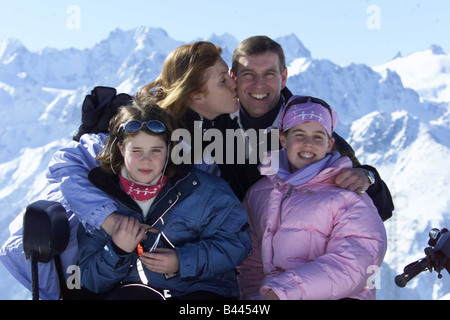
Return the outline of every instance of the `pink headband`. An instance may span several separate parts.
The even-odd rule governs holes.
[[[315,121],[323,126],[330,137],[337,123],[337,115],[326,102],[318,98],[301,96],[296,95],[291,97],[282,111],[278,124],[278,129],[283,132],[300,123],[311,121]],[[288,109],[286,113],[286,105]]]

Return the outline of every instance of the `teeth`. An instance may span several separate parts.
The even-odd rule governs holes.
[[[299,155],[303,158],[309,159],[313,157],[314,156],[313,154],[308,152],[309,153],[304,152],[300,152]]]
[[[252,97],[256,99],[261,100],[267,97],[267,94],[251,94]]]

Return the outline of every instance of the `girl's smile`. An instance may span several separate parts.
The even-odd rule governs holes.
[[[318,161],[324,158],[331,150],[334,142],[334,138],[329,138],[325,128],[320,124],[314,121],[306,121],[298,124],[292,127],[286,132],[280,134],[280,140],[282,147],[286,149],[287,156],[293,172]]]
[[[314,157],[315,155],[315,154],[311,152],[307,152],[305,151],[303,152],[299,152],[298,154],[300,158],[305,159],[310,159]]]

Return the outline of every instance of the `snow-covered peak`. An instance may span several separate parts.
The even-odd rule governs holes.
[[[399,57],[385,64],[372,68],[379,73],[385,73],[387,69],[394,71],[399,75],[405,87],[414,89],[426,99],[431,101],[442,102],[450,102],[450,55],[446,55],[442,48],[436,45],[433,45],[425,50],[414,53],[404,57]]]
[[[288,77],[291,77],[299,74],[305,71],[309,67],[311,63],[311,59],[306,57],[300,57],[302,58],[297,58],[291,61],[289,65],[287,66],[288,70]]]
[[[393,60],[400,58],[404,57],[403,56],[401,52],[400,51],[394,56]]]
[[[214,33],[209,37],[208,36],[207,41],[209,41],[220,46],[223,50],[225,49],[232,53],[238,44],[238,40],[232,35],[228,33],[225,33],[218,35]]]
[[[295,34],[288,34],[290,35],[283,36],[275,39],[282,47],[285,55],[286,61],[286,65],[288,65],[294,60],[300,58],[311,58],[311,53],[303,44],[298,38]]]
[[[67,90],[74,90],[81,86],[93,87],[98,83],[116,87],[120,85],[122,81],[148,69],[147,66],[142,65],[148,59],[155,60],[155,67],[151,75],[159,73],[162,61],[170,51],[183,43],[169,37],[165,30],[157,28],[138,27],[131,30],[124,31],[120,29],[112,31],[109,36],[92,47],[81,50],[72,48],[59,50],[52,48],[46,48],[37,52],[30,52],[16,40],[5,40],[0,43],[0,61],[4,64],[0,71],[0,77],[1,81],[14,87],[22,87],[32,82],[41,84],[42,86]],[[140,70],[131,70],[141,62]]]
[[[434,44],[430,46],[429,49],[434,55],[446,55],[446,54],[443,49],[438,45]]]
[[[25,54],[29,52],[28,51],[25,47],[19,40],[15,39],[8,38],[3,40],[0,43],[0,63],[1,63],[5,65],[11,63],[13,59],[14,60],[17,55]]]
[[[232,59],[232,55],[235,49],[239,42],[238,41],[234,36],[228,33],[218,34],[213,33],[208,37],[206,39],[198,38],[190,42],[205,40],[203,41],[208,41],[213,43],[221,47],[222,51],[222,57],[229,67],[231,68]]]

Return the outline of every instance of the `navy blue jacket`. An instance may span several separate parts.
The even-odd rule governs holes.
[[[246,213],[241,204],[229,187],[222,179],[186,166],[177,166],[177,174],[170,178],[153,203],[145,221],[140,208],[129,196],[122,191],[117,175],[107,175],[99,168],[94,168],[89,174],[89,178],[93,184],[115,198],[119,204],[118,214],[132,216],[150,225],[166,210],[170,208],[163,218],[164,226],[158,221],[155,227],[162,228],[164,235],[158,246],[174,246],[179,258],[179,274],[168,279],[162,274],[156,273],[144,268],[150,286],[162,290],[169,290],[173,297],[200,290],[209,291],[231,298],[238,298],[239,292],[235,273],[235,269],[247,256],[251,246],[250,237],[246,229],[247,223]],[[136,267],[137,253],[119,254],[110,237],[103,229],[88,231],[81,226],[78,234],[79,248],[79,262],[82,286],[96,293],[104,293],[114,288],[120,283],[141,283]],[[150,247],[154,241],[153,233],[144,243],[144,247]]]

